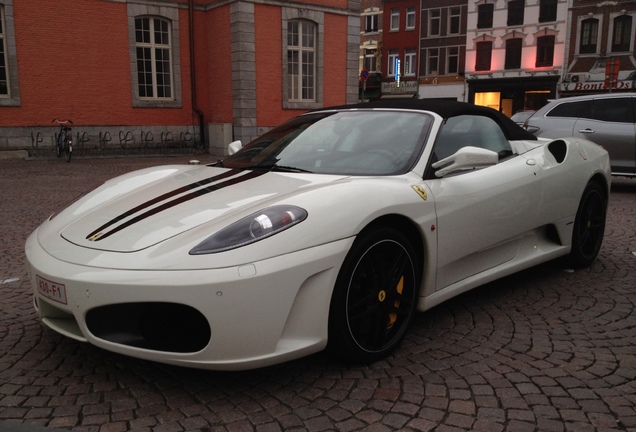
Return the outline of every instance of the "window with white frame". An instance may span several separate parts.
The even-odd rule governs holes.
[[[461,7],[450,7],[449,10],[449,34],[453,35],[461,33]]]
[[[395,66],[396,61],[399,57],[398,50],[394,49],[390,49],[388,53],[388,63],[387,67],[388,75],[391,76],[395,76],[396,73]]]
[[[365,51],[363,63],[363,67],[368,71],[372,72],[376,71],[377,65],[376,52],[378,51],[375,49],[365,49]]]
[[[368,33],[373,33],[378,32],[378,28],[379,16],[378,14],[374,14],[370,15],[366,15],[365,18],[365,32]]]
[[[447,47],[447,74],[459,74],[459,56],[460,52],[459,47]]]
[[[440,71],[439,70],[439,48],[432,48],[427,50],[427,71],[428,75],[438,75]]]
[[[4,17],[4,7],[0,4],[0,97],[9,97],[9,78],[7,64],[8,66],[6,43]]]
[[[314,109],[322,107],[324,94],[324,63],[324,12],[301,9],[297,7],[282,7],[282,96],[284,109]]]
[[[158,9],[150,5],[143,5],[136,3],[128,2],[127,7],[130,62],[131,74],[132,106],[136,108],[158,107],[169,108],[180,108],[182,104],[181,80],[179,79],[180,57],[180,35],[178,22],[180,18],[179,8],[167,6]]]
[[[406,10],[406,27],[404,27],[408,30],[413,30],[415,27],[416,19],[416,15],[415,8],[413,7],[408,7]]]
[[[288,86],[288,99],[291,101],[307,101],[311,102],[316,100],[316,49],[317,43],[316,28],[316,24],[310,21],[304,20],[290,20],[287,24],[287,64]]]
[[[390,10],[390,31],[399,31],[400,23],[400,13],[399,9],[395,8]]]
[[[440,9],[431,9],[428,14],[429,18],[429,36],[440,36],[441,32],[441,13]]]
[[[164,99],[173,100],[173,95],[171,53],[172,49],[171,40],[171,23],[166,19],[155,17],[136,17],[135,22],[135,41],[139,98],[155,100]]]
[[[404,76],[416,76],[416,49],[405,49],[404,70]]]

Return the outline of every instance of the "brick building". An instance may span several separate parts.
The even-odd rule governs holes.
[[[634,91],[634,79],[636,79],[636,61],[634,57],[636,28],[636,4],[632,1],[612,1],[600,2],[588,0],[578,0],[569,7],[569,37],[570,43],[566,52],[566,62],[567,70],[559,89],[559,96],[568,96],[582,94],[624,91]]]
[[[467,0],[427,0],[422,2],[421,20],[420,65],[420,98],[445,98],[463,101],[465,93],[465,83],[464,79],[466,48],[467,18]]]
[[[166,139],[192,138],[194,142],[203,142],[214,154],[224,154],[226,145],[235,138],[246,141],[292,116],[313,108],[356,101],[358,97],[360,6],[357,0],[299,0],[292,2],[273,0],[58,0],[54,3],[44,0],[0,0],[0,149],[22,148],[31,149],[33,145],[52,146],[54,131],[50,124],[53,117],[70,118],[86,140],[86,144],[120,145],[125,140],[155,144]]]
[[[418,89],[418,67],[419,63],[418,56],[420,33],[420,0],[384,0],[384,24],[382,58],[382,69],[384,80],[382,87],[382,96],[416,96]]]

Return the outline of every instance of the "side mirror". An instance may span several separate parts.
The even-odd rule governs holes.
[[[239,140],[231,142],[228,146],[228,154],[231,155],[232,155],[239,151],[242,147],[242,142]]]
[[[468,146],[462,148],[452,155],[441,160],[431,166],[436,169],[435,177],[442,177],[448,174],[456,171],[483,168],[497,164],[499,160],[499,155],[493,151],[476,147]]]

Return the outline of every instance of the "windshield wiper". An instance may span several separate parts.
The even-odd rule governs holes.
[[[314,173],[308,170],[296,167],[273,164],[258,164],[244,168],[247,169],[264,169],[268,170],[282,172],[301,173]]]

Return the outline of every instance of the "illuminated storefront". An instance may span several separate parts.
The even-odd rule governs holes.
[[[467,79],[468,91],[468,101],[498,110],[509,116],[521,110],[536,110],[544,105],[550,99],[555,99],[559,79],[559,75],[552,76],[515,79],[499,79],[495,78],[481,79]]]

